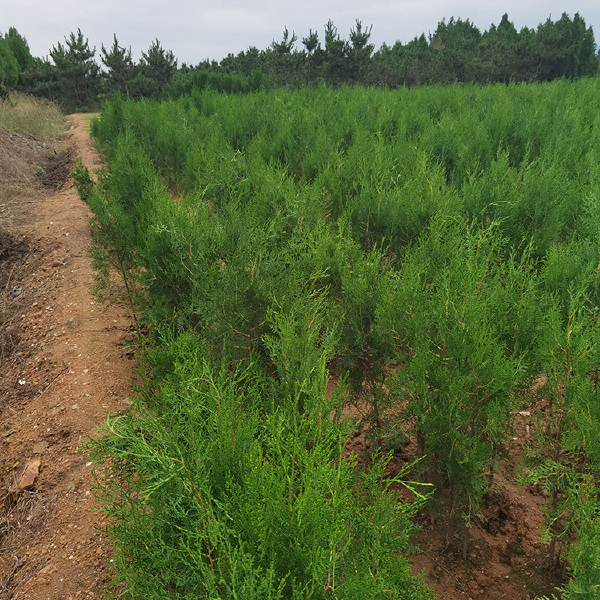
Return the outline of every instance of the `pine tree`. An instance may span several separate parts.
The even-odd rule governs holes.
[[[132,85],[134,88],[134,96],[150,97],[159,95],[162,89],[171,82],[173,76],[177,71],[177,61],[172,52],[163,48],[157,38],[152,43],[147,52],[142,52],[142,57],[138,65],[138,73]]]
[[[361,21],[357,19],[355,28],[351,29],[347,52],[350,65],[350,78],[353,83],[361,83],[365,78],[369,69],[369,64],[374,48],[373,44],[369,43],[372,29],[372,25],[365,29],[363,29]]]
[[[76,33],[71,33],[69,38],[65,38],[66,45],[59,43],[50,50],[50,55],[54,63],[56,77],[58,85],[58,101],[66,111],[71,111],[84,108],[89,108],[96,100],[99,78],[99,68],[94,60],[95,48],[91,49],[88,42],[84,37],[80,29]]]
[[[101,51],[101,60],[107,71],[104,75],[106,80],[107,92],[112,93],[117,91],[129,98],[129,87],[135,72],[130,49],[120,47],[115,33],[112,47],[108,51],[102,44]]]

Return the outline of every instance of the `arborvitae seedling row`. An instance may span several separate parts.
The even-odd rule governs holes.
[[[417,439],[423,483],[435,483],[438,498],[450,499],[446,511],[468,521],[478,510],[511,433],[511,414],[525,403],[533,380],[545,379],[549,408],[540,421],[529,479],[548,485],[548,543],[553,555],[568,548],[576,585],[592,598],[595,563],[585,560],[583,550],[597,537],[595,487],[600,411],[597,404],[599,223],[597,81],[589,80],[534,86],[451,87],[388,91],[353,88],[263,92],[243,97],[204,92],[169,103],[131,102],[118,97],[108,102],[92,130],[110,162],[95,186],[81,170],[76,179],[94,212],[98,262],[120,270],[141,319],[150,327],[146,382],[137,414],[117,421],[96,452],[118,472],[125,469],[121,487],[108,481],[102,490],[122,500],[108,505],[122,557],[120,567],[132,587],[150,579],[155,588],[198,596],[200,583],[172,566],[167,572],[157,556],[192,556],[206,597],[236,597],[238,582],[258,597],[376,597],[386,587],[400,599],[426,594],[404,568],[391,565],[390,543],[405,551],[411,507],[378,485],[383,455],[362,471],[366,480],[350,482],[351,461],[342,460],[345,426],[325,393],[328,376],[340,377],[339,397],[367,409],[360,425],[376,447],[390,449],[406,436]],[[231,389],[231,425],[219,426],[221,408],[201,411],[206,384],[218,398]],[[394,535],[373,533],[374,524],[391,510],[402,516]],[[223,464],[218,486],[199,464]],[[212,445],[231,448],[230,464],[210,454]],[[189,535],[184,515],[192,515],[197,539],[177,545]],[[325,518],[317,522],[299,515],[297,503]],[[368,562],[381,568],[371,582],[364,574]],[[229,504],[248,494],[245,514]],[[161,539],[160,545],[144,542],[146,530]],[[361,526],[356,518],[358,507],[370,516]],[[325,490],[318,481],[322,474],[336,489]],[[211,429],[192,439],[200,421]],[[196,344],[203,358],[189,364]],[[323,441],[326,430],[334,432],[335,444]],[[272,505],[258,488],[272,491]],[[137,435],[145,450],[132,450]],[[128,510],[138,515],[129,527]],[[253,472],[263,483],[245,478]]]

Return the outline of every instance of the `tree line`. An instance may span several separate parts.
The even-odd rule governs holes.
[[[172,51],[164,49],[158,39],[153,41],[137,62],[133,60],[131,49],[121,45],[115,35],[109,48],[102,45],[98,54],[80,30],[53,46],[47,58],[32,57],[26,39],[13,27],[0,37],[0,95],[15,90],[57,101],[67,111],[94,107],[116,91],[129,98],[172,98],[207,86],[219,91],[234,93],[247,92],[266,87],[299,87],[323,83],[329,86],[360,85],[393,88],[431,84],[475,84],[548,81],[559,78],[576,78],[595,75],[599,66],[593,30],[578,13],[572,18],[564,12],[559,20],[553,21],[549,18],[535,29],[524,27],[519,32],[505,13],[499,23],[482,32],[469,20],[451,18],[440,22],[433,33],[422,35],[405,44],[399,41],[391,46],[384,43],[377,51],[371,41],[372,26],[365,27],[358,19],[345,40],[331,20],[325,25],[322,38],[311,29],[298,45],[298,37],[286,28],[280,39],[262,51],[253,46],[236,54],[230,53],[220,61],[204,60],[195,65],[179,64]]]

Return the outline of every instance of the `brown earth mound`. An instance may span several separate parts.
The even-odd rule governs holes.
[[[12,132],[0,127],[0,352],[0,363],[5,363],[7,353],[15,346],[17,330],[14,315],[19,303],[14,300],[21,294],[22,288],[19,284],[19,272],[29,253],[29,243],[24,235],[17,236],[18,227],[27,220],[28,206],[41,194],[36,179],[39,164],[43,162],[48,152],[48,145],[31,137]]]

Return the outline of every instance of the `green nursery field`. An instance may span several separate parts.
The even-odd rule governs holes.
[[[94,211],[95,256],[102,284],[115,269],[126,284],[136,316],[149,332],[140,342],[140,385],[132,413],[109,421],[107,435],[90,447],[93,457],[108,470],[98,481],[117,551],[116,572],[134,598],[312,598],[430,598],[433,593],[409,570],[415,512],[443,506],[450,528],[465,528],[480,508],[510,435],[511,414],[529,398],[532,382],[544,377],[545,410],[539,414],[521,481],[537,483],[546,495],[544,540],[551,560],[567,560],[571,577],[562,598],[597,598],[600,575],[597,473],[600,468],[599,328],[600,208],[600,82],[590,79],[535,85],[427,87],[391,91],[359,88],[276,90],[235,97],[205,91],[168,102],[109,100],[91,129],[109,164],[94,183],[84,168],[75,172],[80,195]],[[415,463],[393,476],[385,468],[392,454],[411,439],[416,445]],[[362,456],[347,455],[346,439],[358,428],[370,443]],[[363,408],[361,422],[347,418],[349,404]]]

